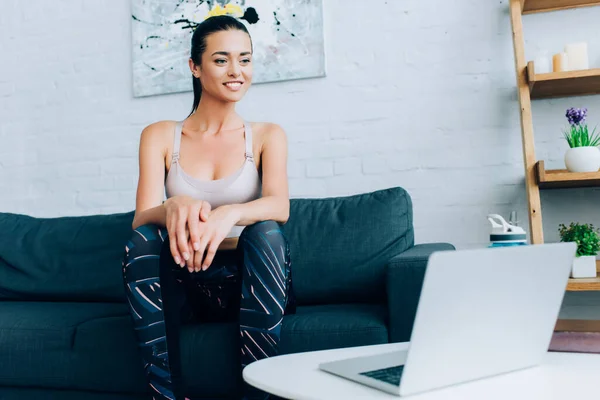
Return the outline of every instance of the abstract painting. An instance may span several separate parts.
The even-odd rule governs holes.
[[[132,37],[133,89],[134,97],[140,97],[161,94],[192,91],[192,79],[188,64],[191,37],[196,26],[209,16],[227,13],[236,17],[245,24],[252,38],[254,51],[253,60],[254,69],[253,83],[261,83],[319,77],[325,76],[325,65],[322,0],[132,0]]]

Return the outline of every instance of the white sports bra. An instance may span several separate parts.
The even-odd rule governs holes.
[[[260,198],[261,194],[261,180],[254,159],[252,149],[252,131],[249,123],[244,122],[245,136],[245,161],[242,167],[232,174],[221,179],[213,180],[199,180],[187,174],[181,167],[179,163],[179,156],[183,121],[178,121],[175,128],[174,146],[171,165],[165,181],[165,190],[167,198],[180,195],[186,195],[194,198],[208,201],[213,209],[226,204],[242,204]],[[245,226],[234,226],[226,238],[238,237]]]

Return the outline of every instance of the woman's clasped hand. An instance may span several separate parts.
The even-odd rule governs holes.
[[[174,196],[163,202],[166,210],[166,225],[170,242],[170,248],[174,261],[182,267],[187,267],[190,273],[208,269],[221,243],[233,227],[239,220],[239,214],[233,206],[222,206],[212,210],[211,206],[207,201],[194,199],[188,196]]]

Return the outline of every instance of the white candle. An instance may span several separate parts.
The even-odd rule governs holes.
[[[577,43],[569,44],[565,46],[565,53],[567,54],[568,62],[568,70],[580,70],[589,69],[589,64],[587,48],[587,42]]]
[[[568,63],[568,59],[566,53],[558,53],[553,56],[553,72],[558,72],[567,71]]]

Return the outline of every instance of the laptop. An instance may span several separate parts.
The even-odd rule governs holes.
[[[408,350],[323,363],[318,366],[323,371],[399,396],[406,396],[540,365],[548,349],[564,296],[576,250],[576,243],[554,243],[535,245],[435,252],[429,257]]]

